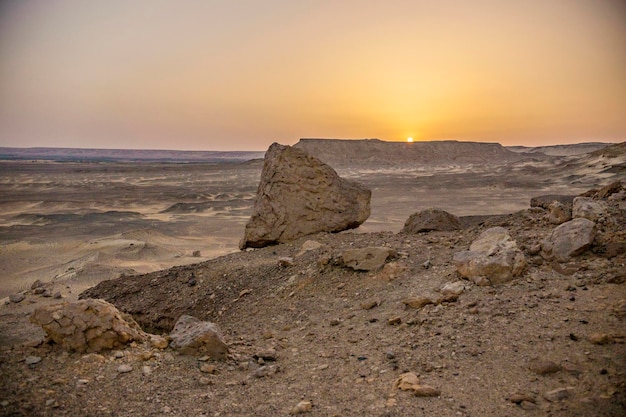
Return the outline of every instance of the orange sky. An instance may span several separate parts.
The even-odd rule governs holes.
[[[274,141],[293,145],[300,137],[406,139],[409,135],[418,140],[459,139],[529,145],[626,140],[626,3],[622,0],[544,0],[404,1],[248,0],[162,1],[11,0],[0,3],[0,146],[44,146],[112,148],[156,148],[213,150],[263,150]]]

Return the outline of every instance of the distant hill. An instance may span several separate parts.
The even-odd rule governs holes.
[[[411,143],[401,142],[387,142],[376,139],[348,140],[330,139],[313,139],[303,138],[294,146],[303,150],[313,156],[334,167],[346,166],[401,167],[488,164],[498,164],[520,160],[524,157],[507,149],[497,143],[446,141],[416,142]]]
[[[254,151],[187,151],[165,150],[139,150],[117,149],[94,149],[72,148],[18,148],[0,147],[0,159],[23,160],[79,161],[133,161],[156,162],[237,162],[263,158],[264,152]]]
[[[506,148],[514,152],[525,154],[543,154],[549,156],[571,156],[580,155],[597,151],[613,144],[609,143],[591,142],[587,142],[585,143],[558,145],[544,146],[533,147],[519,146],[510,146]]]

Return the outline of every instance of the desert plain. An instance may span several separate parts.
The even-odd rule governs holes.
[[[503,286],[479,287],[469,284],[456,303],[431,305],[415,312],[400,303],[405,297],[431,293],[447,282],[459,280],[451,261],[454,251],[465,250],[482,229],[490,225],[508,227],[520,245],[536,243],[552,230],[540,209],[530,210],[530,198],[546,195],[577,195],[626,178],[624,144],[607,153],[597,144],[588,148],[517,149],[510,161],[456,162],[445,158],[410,167],[359,161],[353,156],[335,167],[342,177],[359,182],[372,190],[370,218],[356,230],[310,236],[335,251],[350,247],[389,246],[398,251],[397,272],[356,272],[337,267],[320,267],[312,253],[279,268],[278,257],[294,257],[307,237],[289,244],[241,252],[237,248],[253,205],[263,160],[213,162],[0,160],[0,364],[3,375],[0,415],[262,415],[288,415],[301,400],[311,402],[310,415],[372,416],[433,415],[450,416],[551,415],[621,415],[625,410],[624,307],[623,252],[607,259],[589,254],[561,266],[535,259],[522,278]],[[80,293],[108,279],[94,293],[134,316],[145,330],[166,334],[175,314],[191,313],[219,324],[234,352],[228,361],[211,365],[167,350],[151,352],[140,346],[96,356],[65,352],[43,341],[43,331],[27,321],[36,306],[77,299]],[[434,206],[460,217],[466,230],[405,236],[400,232],[409,215]],[[393,383],[401,373],[412,371],[442,392],[437,398],[417,398],[394,389]],[[253,360],[263,348],[277,352],[271,373],[259,376],[262,361]],[[617,221],[610,233],[624,230],[624,202],[616,204]],[[559,370],[544,373],[529,370],[535,362],[553,362]],[[611,342],[596,344],[587,341],[592,333],[609,334]],[[119,363],[130,363],[133,372],[116,372]],[[193,287],[186,284],[189,275],[203,278]],[[31,287],[38,280],[46,290],[35,294]],[[158,309],[167,320],[150,321]],[[563,398],[551,398],[547,393],[561,389]],[[153,290],[147,282],[160,282]]]

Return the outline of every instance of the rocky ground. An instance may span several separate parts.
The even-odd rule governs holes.
[[[198,264],[103,282],[81,296],[103,298],[134,317],[146,332],[167,334],[181,313],[218,323],[232,352],[226,361],[214,361],[180,354],[170,348],[160,349],[137,343],[125,349],[97,354],[68,353],[56,345],[42,342],[25,323],[28,303],[53,302],[36,289],[25,293],[25,300],[4,307],[24,310],[21,315],[13,314],[15,333],[5,336],[0,358],[0,415],[173,416],[287,415],[298,412],[313,416],[394,416],[417,415],[456,416],[617,416],[626,415],[626,267],[626,212],[613,200],[609,217],[598,224],[598,234],[591,249],[565,263],[548,262],[537,253],[537,244],[554,230],[545,208],[535,207],[506,216],[464,219],[465,230],[416,234],[370,233],[318,234],[280,245],[229,255]],[[466,250],[482,231],[496,225],[507,229],[529,262],[522,276],[499,286],[477,286],[460,278],[452,261],[455,252]],[[359,272],[343,265],[340,259],[345,250],[372,246],[390,247],[396,254],[379,271]],[[439,396],[420,397],[393,384],[407,371],[416,374],[421,384],[433,387]],[[461,282],[465,288],[458,298],[438,303],[440,287],[449,282]],[[420,296],[436,301],[416,309],[402,301]],[[322,247],[299,254],[309,239],[321,243]]]

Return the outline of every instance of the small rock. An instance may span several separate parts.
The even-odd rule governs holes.
[[[589,341],[593,344],[601,345],[613,343],[614,339],[612,335],[607,334],[603,333],[594,333],[589,337]]]
[[[543,396],[547,401],[554,402],[561,401],[570,397],[574,390],[574,387],[567,387],[563,388],[559,388],[546,392]]]
[[[401,324],[402,320],[400,316],[394,316],[396,317],[389,318],[387,322],[388,322],[389,325],[397,325]]]
[[[119,373],[127,373],[132,372],[133,369],[131,365],[127,364],[122,364],[117,367],[116,370]]]
[[[194,252],[193,250],[192,257],[201,257],[201,251],[197,250],[196,250]]]
[[[42,358],[37,356],[29,356],[25,358],[25,363],[28,365],[34,365],[40,363],[42,360]]]
[[[52,297],[55,299],[61,299],[62,297],[62,296],[61,292],[58,292],[58,291],[54,293]]]
[[[301,414],[311,411],[312,407],[312,403],[309,401],[301,401],[294,407],[292,409],[289,413],[290,415],[294,415]]]
[[[393,249],[386,247],[366,247],[368,248],[346,250],[342,255],[342,260],[344,265],[357,271],[374,271],[382,268],[389,257],[395,256],[395,252]]]
[[[414,386],[419,385],[419,380],[417,375],[413,372],[409,372],[402,374],[398,377],[394,383],[394,387],[404,391],[408,390],[412,390]]]
[[[112,356],[117,359],[120,359],[124,357],[124,353],[121,351],[114,351]]]
[[[455,282],[450,282],[443,285],[440,290],[440,293],[445,296],[448,295],[454,295],[458,296],[462,294],[464,292],[465,288],[465,284],[461,281],[453,281]]]
[[[395,353],[391,351],[387,351],[386,354],[386,358],[390,360],[396,359],[395,358]]]
[[[217,367],[214,365],[205,363],[200,367],[200,371],[204,373],[213,374],[217,373]]]
[[[402,300],[402,303],[411,308],[418,309],[422,308],[427,305],[430,304],[434,304],[433,300],[427,297],[419,296],[415,296],[417,297],[412,297]]]
[[[151,374],[152,372],[152,368],[150,366],[146,365],[145,365],[143,366],[142,367],[142,373],[147,376]]]
[[[225,359],[229,349],[225,342],[217,325],[213,323],[200,320],[194,317],[187,315],[182,315],[176,323],[170,335],[171,343],[171,347],[186,355],[208,355],[215,359]]]
[[[420,397],[436,397],[440,396],[440,391],[433,387],[426,385],[419,385],[415,387],[414,387],[413,391],[415,396]]]
[[[169,344],[169,341],[164,337],[163,336],[150,334],[149,337],[151,346],[156,349],[158,349],[162,350],[167,348]]]
[[[531,371],[539,375],[545,375],[558,372],[562,369],[560,366],[554,362],[547,360],[536,359],[530,362],[529,368]]]
[[[292,266],[294,263],[294,262],[293,258],[289,257],[280,257],[279,259],[278,257],[278,262],[279,266],[284,267]]]
[[[336,319],[333,319],[329,322],[330,326],[336,326],[340,324],[340,320]]]
[[[214,381],[211,379],[203,376],[198,379],[198,383],[203,386],[212,385],[214,384]]]
[[[426,260],[422,265],[422,266],[424,269],[428,269],[432,266],[432,262],[430,260]]]
[[[43,282],[41,280],[37,279],[32,283],[30,289],[32,290],[36,290],[34,289],[40,288],[44,286]]]
[[[256,378],[262,378],[276,374],[278,371],[278,367],[275,365],[267,365],[261,367],[256,370],[253,374]]]
[[[22,302],[25,298],[25,295],[21,293],[17,293],[9,296],[9,301],[13,303],[18,303]]]
[[[277,353],[276,349],[272,348],[268,348],[257,353],[254,356],[255,359],[262,359],[265,361],[276,361],[277,357]]]
[[[513,403],[519,404],[523,402],[530,402],[535,404],[536,400],[532,395],[523,393],[517,393],[515,394],[514,394],[509,397],[509,401]]]
[[[371,301],[366,301],[362,303],[361,304],[361,308],[365,310],[369,310],[381,304],[380,303],[378,300],[369,300]]]

